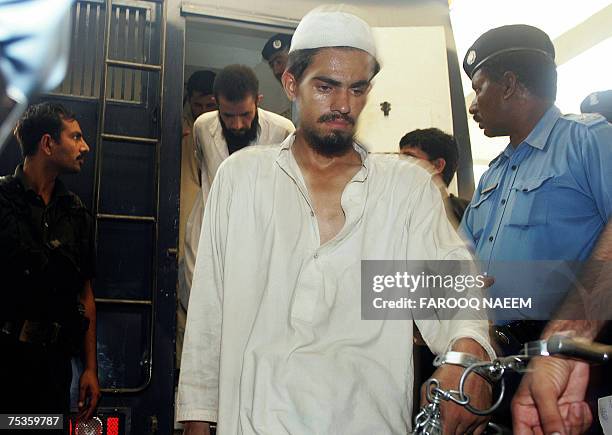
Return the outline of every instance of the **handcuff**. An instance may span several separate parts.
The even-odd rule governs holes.
[[[428,380],[426,389],[428,404],[423,406],[414,419],[414,429],[413,434],[418,435],[442,434],[442,425],[440,407],[442,401],[450,401],[465,408],[475,415],[484,416],[492,413],[500,406],[505,394],[505,384],[504,373],[508,370],[519,373],[527,372],[529,361],[535,357],[557,356],[591,362],[602,363],[609,363],[612,359],[612,346],[599,343],[590,343],[563,335],[554,335],[545,340],[539,340],[525,343],[520,354],[496,358],[492,361],[483,361],[471,354],[453,351],[448,352],[435,358],[434,366],[439,367],[445,364],[457,365],[465,368],[460,378],[458,390],[446,390],[442,389],[439,381],[434,378]],[[492,384],[500,383],[499,395],[494,404],[488,409],[477,409],[470,405],[470,397],[465,392],[465,384],[468,377],[473,371]],[[501,429],[489,421],[488,426],[501,434]]]
[[[457,392],[459,396],[459,400],[463,406],[473,414],[481,416],[488,415],[497,409],[501,404],[503,400],[505,391],[505,380],[503,377],[506,367],[498,362],[500,360],[487,361],[481,360],[473,355],[468,353],[454,351],[450,351],[444,354],[438,355],[434,360],[433,365],[438,367],[444,364],[449,364],[464,367],[465,369],[461,376],[459,383],[459,389]],[[498,398],[492,406],[483,410],[475,408],[469,404],[469,395],[465,393],[465,383],[470,373],[474,372],[487,381],[492,386],[500,382],[500,389]]]
[[[479,375],[487,381],[492,384],[498,381],[501,377],[494,368],[490,367],[495,363],[490,361],[484,361],[471,354],[457,351],[450,351],[446,353],[439,355],[434,359],[433,364],[435,367],[439,367],[445,364],[456,365],[467,369],[473,366],[475,367],[471,370],[475,373]],[[484,363],[487,365],[482,365]]]

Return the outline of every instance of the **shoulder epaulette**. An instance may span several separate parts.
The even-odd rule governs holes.
[[[585,125],[585,126],[590,127],[603,123],[607,123],[607,121],[602,115],[594,113],[586,113],[584,114],[571,114],[563,115],[562,118],[563,119]]]

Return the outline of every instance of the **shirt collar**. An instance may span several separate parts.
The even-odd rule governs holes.
[[[356,223],[360,221],[364,213],[367,200],[368,191],[366,182],[368,176],[369,158],[367,149],[362,145],[353,141],[353,147],[359,155],[362,163],[359,170],[345,187],[342,194],[342,203],[346,218],[345,224],[338,234],[330,241],[325,244],[339,243],[342,240],[349,234]],[[286,175],[293,179],[305,198],[309,201],[309,195],[307,187],[300,168],[292,152],[291,148],[295,141],[295,132],[281,143],[280,150],[276,162]],[[314,210],[313,205],[309,203],[312,212]]]
[[[548,141],[548,138],[557,121],[561,116],[561,111],[553,104],[540,119],[534,128],[527,137],[524,142],[531,146],[540,150],[544,149]]]
[[[524,143],[540,150],[544,149],[548,141],[548,138],[557,121],[561,116],[561,111],[554,105],[547,110],[527,137],[522,143]],[[497,162],[502,162],[511,157],[518,147],[516,149],[509,143],[504,150],[495,158],[489,163],[489,168]]]
[[[30,191],[37,196],[38,195],[28,183],[23,170],[23,164],[19,164],[16,168],[14,175],[14,178],[18,180],[25,192]],[[68,196],[69,192],[62,181],[58,178],[56,178],[54,188],[52,195],[52,199],[57,198],[64,196]]]
[[[287,171],[289,167],[291,147],[292,147],[295,140],[296,135],[295,132],[290,135],[282,142],[276,161],[283,170]],[[365,147],[357,142],[353,142],[353,148],[356,150],[360,157],[362,162],[362,169],[357,173],[353,179],[353,181],[358,181],[362,182],[366,180],[369,169],[369,153]]]

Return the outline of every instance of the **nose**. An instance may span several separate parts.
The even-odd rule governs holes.
[[[234,117],[230,119],[229,128],[232,130],[242,130],[248,127],[245,120],[241,117]]]
[[[350,105],[350,96],[348,90],[338,90],[335,94],[330,108],[332,111],[339,112],[343,114],[347,114],[351,112]]]
[[[469,112],[471,115],[475,115],[477,111],[476,99],[473,99],[471,103],[469,108]]]
[[[273,72],[275,76],[282,75],[284,72],[284,65],[280,62],[275,62],[273,65]]]
[[[89,146],[85,140],[86,139],[82,139],[81,150],[82,153],[88,153],[90,151],[90,147]]]

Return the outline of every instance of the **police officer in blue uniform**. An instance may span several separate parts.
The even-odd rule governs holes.
[[[96,315],[91,281],[94,274],[94,246],[92,218],[78,197],[67,189],[57,177],[62,174],[79,172],[89,149],[74,115],[59,104],[45,103],[29,107],[14,130],[24,156],[24,163],[18,166],[14,174],[0,178],[0,274],[2,281],[0,300],[0,412],[26,414],[49,413],[68,413],[70,404],[71,357],[80,353],[85,369],[80,378],[79,412],[81,418],[89,418],[95,410],[100,394],[97,375],[95,325]]]
[[[488,137],[509,136],[509,144],[490,164],[489,168],[482,177],[461,223],[460,230],[466,235],[483,267],[496,280],[490,291],[493,297],[532,297],[534,310],[501,310],[491,313],[498,327],[495,332],[502,353],[514,353],[521,342],[538,339],[546,319],[550,319],[572,284],[564,268],[567,262],[582,262],[588,258],[612,211],[612,126],[600,115],[563,115],[555,105],[557,78],[554,47],[549,37],[539,29],[525,25],[510,25],[490,30],[477,39],[464,56],[463,68],[472,81],[475,97],[468,111]]]
[[[511,25],[490,30],[477,39],[467,52],[463,64],[464,70],[471,79],[475,95],[469,111],[487,136],[510,136],[510,141],[504,151],[494,159],[480,181],[460,227],[474,247],[476,256],[497,280],[491,290],[494,296],[516,296],[518,291],[523,296],[533,296],[535,309],[529,312],[509,311],[494,314],[504,317],[499,323],[528,318],[548,319],[562,300],[569,283],[557,273],[555,262],[586,260],[612,212],[612,126],[600,115],[562,115],[554,103],[556,96],[556,81],[555,50],[548,36],[539,29],[524,25]],[[533,268],[532,273],[503,270],[501,262],[522,262],[522,267]],[[539,329],[529,326],[523,330],[521,341],[538,338]],[[550,270],[542,270],[545,264],[535,261],[549,261]]]

